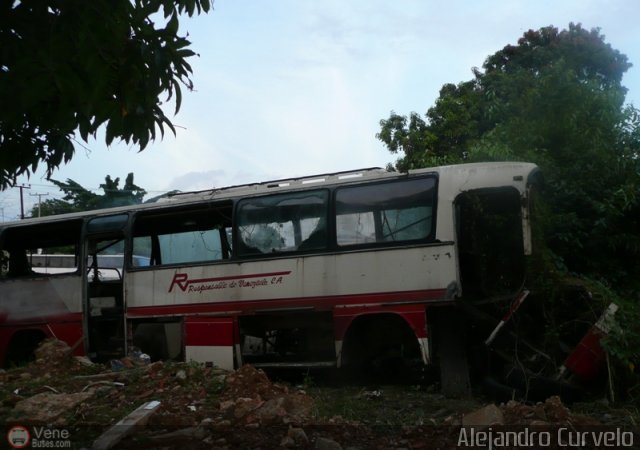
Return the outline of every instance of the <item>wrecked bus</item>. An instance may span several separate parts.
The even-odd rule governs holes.
[[[376,168],[251,184],[173,195],[154,203],[31,219],[3,224],[0,228],[2,267],[0,279],[0,360],[5,365],[25,359],[43,337],[55,337],[65,341],[78,353],[103,362],[126,355],[134,346],[154,358],[192,360],[230,369],[248,363],[261,367],[375,367],[439,363],[444,381],[454,385],[466,379],[459,304],[483,304],[501,301],[507,305],[524,295],[525,256],[532,252],[529,210],[530,189],[539,171],[534,164],[505,162],[455,165],[395,173]]]

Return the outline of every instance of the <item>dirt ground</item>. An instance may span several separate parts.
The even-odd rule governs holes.
[[[556,397],[532,404],[512,401],[496,404],[487,398],[447,399],[432,386],[414,385],[366,385],[319,381],[308,375],[291,382],[273,382],[265,373],[250,366],[232,372],[186,363],[152,363],[135,357],[114,361],[109,367],[70,355],[70,349],[61,341],[49,340],[38,348],[35,361],[26,366],[0,372],[0,419],[5,425],[0,448],[4,448],[17,427],[28,429],[33,447],[44,429],[49,430],[50,444],[68,448],[239,449],[305,448],[320,449],[421,449],[490,448],[489,443],[478,440],[492,432],[492,448],[603,448],[640,448],[637,409],[598,402],[566,406]],[[503,431],[518,433],[520,437],[531,437],[532,431],[551,438],[548,446],[534,439],[509,447],[494,439]],[[604,445],[602,435],[618,446]]]

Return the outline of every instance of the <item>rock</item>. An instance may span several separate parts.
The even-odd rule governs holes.
[[[65,413],[88,399],[94,395],[94,390],[89,390],[84,392],[69,394],[56,394],[47,392],[35,395],[26,399],[19,401],[15,406],[13,413],[13,418],[17,420],[27,420],[35,422],[53,422]]]
[[[543,404],[542,403],[538,403],[533,407],[534,411],[534,416],[536,420],[543,421],[547,421],[547,415]]]
[[[185,380],[187,377],[186,371],[181,369],[181,370],[178,371],[175,376],[179,379],[181,380]]]
[[[76,362],[80,364],[82,366],[89,367],[94,365],[94,364],[90,359],[85,356],[75,356],[74,358]]]
[[[232,409],[232,414],[233,418],[238,419],[242,419],[250,413],[260,407],[264,403],[259,397],[254,399],[250,398],[239,398]]]
[[[335,441],[331,439],[320,437],[319,436],[316,440],[315,445],[315,449],[318,450],[342,450],[342,448],[340,444]]]
[[[302,428],[290,427],[288,431],[287,436],[293,440],[295,444],[300,445],[305,444],[305,445],[309,443],[309,440],[305,432]]]
[[[261,423],[266,424],[270,424],[283,421],[281,420],[287,413],[283,406],[286,400],[282,397],[269,400],[260,405],[255,411],[254,414]]]
[[[565,423],[568,421],[570,414],[569,410],[567,409],[558,396],[554,396],[547,399],[544,404],[544,411],[548,419],[553,422],[559,423]]]
[[[235,401],[233,400],[225,400],[221,402],[220,403],[219,408],[222,412],[223,411],[227,410],[235,405]]]
[[[490,404],[480,409],[464,415],[462,419],[462,425],[466,427],[470,425],[479,429],[484,429],[494,425],[504,425],[504,417],[502,411],[494,404]]]
[[[284,436],[280,442],[280,447],[288,448],[292,448],[296,446],[295,440],[288,436]]]
[[[528,426],[533,427],[546,427],[550,425],[548,422],[541,420],[532,420],[528,425]]]
[[[225,420],[227,419],[214,423],[212,427],[217,430],[224,430],[231,427],[232,424],[230,420]]]

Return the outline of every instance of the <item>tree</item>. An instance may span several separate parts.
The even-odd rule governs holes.
[[[50,199],[43,202],[40,206],[40,216],[46,216],[51,215],[85,211],[103,208],[141,204],[146,191],[138,186],[134,182],[134,173],[129,173],[122,188],[119,188],[120,178],[112,179],[110,175],[106,175],[104,184],[100,184],[100,188],[104,191],[104,195],[98,195],[85,188],[73,180],[67,178],[66,182],[50,180],[55,184],[65,193],[63,199]],[[32,211],[32,216],[38,216],[38,206],[35,206]]]
[[[390,118],[382,121],[378,136],[392,152],[402,154],[394,166],[398,170],[448,163],[496,160],[528,160],[540,165],[546,180],[544,195],[548,211],[545,221],[544,238],[560,264],[573,271],[599,278],[606,273],[610,284],[634,285],[640,257],[640,186],[639,172],[640,124],[636,108],[624,105],[626,90],[621,84],[623,74],[631,66],[626,57],[606,43],[598,29],[586,30],[579,25],[570,24],[568,29],[560,31],[553,26],[526,32],[516,45],[508,45],[486,59],[482,69],[473,69],[473,79],[456,85],[448,84],[443,87],[434,106],[428,109],[425,121],[413,112],[408,119],[392,112]]]
[[[402,154],[393,168],[400,171],[439,164],[500,160],[534,161],[541,167],[545,182],[534,213],[536,221],[536,252],[526,282],[537,294],[546,326],[545,338],[551,349],[558,346],[557,334],[569,315],[574,321],[581,313],[569,296],[565,296],[566,286],[579,280],[601,309],[612,301],[621,308],[616,315],[616,324],[604,342],[616,362],[616,385],[630,392],[640,386],[640,376],[633,379],[629,371],[640,358],[640,334],[636,331],[640,316],[640,222],[640,112],[632,105],[625,105],[626,89],[621,85],[622,76],[631,65],[625,56],[607,44],[598,29],[587,30],[571,23],[566,31],[551,27],[527,31],[516,45],[509,45],[487,58],[481,69],[473,69],[473,79],[456,85],[448,84],[441,89],[439,97],[423,118],[412,112],[409,119],[392,112],[389,118],[380,122],[381,130],[377,136],[391,152]]]
[[[48,177],[61,164],[69,161],[74,155],[78,134],[86,143],[104,123],[107,146],[117,139],[138,145],[142,151],[156,136],[156,129],[163,135],[165,126],[175,133],[174,127],[163,111],[161,96],[166,95],[166,101],[175,98],[175,113],[179,111],[181,103],[181,85],[193,89],[190,77],[192,70],[186,59],[194,55],[186,38],[178,35],[178,16],[185,13],[189,16],[211,9],[210,0],[66,0],[17,0],[0,3],[0,102],[3,106],[0,110],[0,190],[14,185],[17,176],[34,172],[40,163],[45,164]]]

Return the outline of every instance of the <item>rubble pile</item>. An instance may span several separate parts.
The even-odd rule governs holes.
[[[299,423],[310,419],[314,401],[303,391],[290,392],[286,386],[271,383],[265,373],[247,365],[228,375],[225,379],[225,386],[220,395],[220,408],[226,418],[231,421],[246,424],[254,423],[265,424],[284,423],[282,424]]]
[[[145,355],[134,355],[110,362],[108,366],[92,363],[85,358],[73,357],[71,349],[61,341],[47,340],[37,349],[35,362],[26,366],[0,372],[0,420],[9,425],[39,424],[67,429],[85,448],[219,448],[305,448],[335,450],[343,448],[451,448],[463,427],[556,426],[576,427],[598,425],[598,420],[574,413],[556,396],[540,403],[529,404],[512,401],[499,405],[474,402],[465,407],[427,403],[429,395],[441,402],[439,394],[420,393],[421,397],[402,394],[394,400],[383,390],[363,391],[351,398],[371,411],[387,408],[408,412],[423,407],[425,420],[418,424],[405,422],[403,427],[378,426],[379,414],[375,422],[348,420],[332,414],[320,415],[317,403],[325,397],[317,397],[317,402],[303,389],[272,382],[262,370],[247,365],[233,372],[191,363],[149,362]],[[128,429],[116,423],[135,423]]]
[[[573,426],[594,426],[601,425],[599,421],[593,418],[583,415],[572,413],[562,402],[558,396],[548,398],[545,402],[539,402],[534,405],[528,405],[520,402],[510,401],[500,407],[504,415],[504,425],[519,425],[542,426],[552,425]]]
[[[444,422],[454,425],[479,427],[500,426],[580,426],[596,426],[602,424],[597,420],[587,416],[573,413],[566,407],[558,396],[549,397],[545,402],[538,402],[534,404],[530,404],[519,402],[513,400],[501,405],[490,404],[469,413],[448,417]]]

